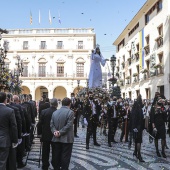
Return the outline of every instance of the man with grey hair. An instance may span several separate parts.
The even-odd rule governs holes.
[[[74,112],[70,109],[71,105],[71,100],[67,97],[62,100],[62,107],[58,110],[53,113],[51,120],[51,130],[53,134],[52,143],[52,165],[55,170],[59,170],[60,169],[64,170],[68,170],[71,157],[73,144],[74,140],[73,126],[74,116]]]
[[[42,149],[42,169],[44,170],[48,170],[49,164],[50,166],[49,161],[50,147],[52,138],[53,136],[52,131],[51,133],[50,123],[53,112],[55,112],[57,108],[58,104],[58,102],[56,98],[54,98],[50,100],[50,108],[48,108],[44,110],[42,110],[40,118],[38,125],[39,129],[38,131],[38,135],[42,135],[41,140],[42,144],[43,142]]]

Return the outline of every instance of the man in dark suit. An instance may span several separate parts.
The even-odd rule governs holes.
[[[20,112],[18,108],[14,106],[12,106],[13,95],[10,93],[8,94],[7,95],[7,102],[6,106],[14,110],[16,120],[17,124],[18,134],[18,142],[21,141],[22,141],[22,120]],[[14,170],[18,168],[16,168],[17,154],[17,147],[10,147],[8,161],[7,166],[7,170],[13,169]]]
[[[47,99],[46,95],[43,95],[40,101],[39,100],[39,104],[38,108],[40,108],[40,105],[44,104],[45,102],[46,97]]]
[[[17,131],[18,133],[17,127],[16,120],[15,116],[14,111],[13,109],[9,108],[6,106],[7,98],[6,94],[4,92],[0,92],[0,127],[0,169],[2,170],[6,170],[6,166],[7,160],[9,153],[9,148],[13,145],[17,143],[18,143],[18,136]]]
[[[54,169],[57,170],[61,169],[66,170],[68,170],[71,156],[74,139],[73,130],[74,113],[73,112],[70,108],[71,104],[71,100],[68,98],[64,98],[62,101],[62,107],[53,113],[50,126],[51,126],[51,130],[54,136],[53,135],[52,142],[52,164]]]
[[[31,133],[34,133],[30,130],[31,128],[31,127],[35,125],[35,119],[31,103],[28,102],[28,96],[25,94],[24,93],[21,97],[22,104],[20,105],[25,108],[26,112],[26,116],[28,121],[26,122],[27,128],[28,133],[26,137],[26,151],[30,151],[30,149],[32,142],[30,138],[31,134],[32,135]]]
[[[89,95],[84,107],[84,116],[88,124],[87,128],[86,141],[86,149],[89,149],[89,143],[91,134],[93,134],[93,141],[95,146],[100,146],[100,144],[98,144],[96,138],[96,134],[97,126],[99,122],[99,113],[101,108],[97,101],[95,101],[93,97],[93,93],[91,92],[89,92]]]
[[[39,118],[40,120],[42,110],[46,109],[50,107],[49,98],[46,98],[45,101],[45,103],[42,103],[39,107]]]
[[[36,119],[37,116],[37,112],[36,103],[33,99],[32,101],[32,95],[30,93],[28,96],[28,102],[30,102],[32,104],[34,116]]]
[[[51,98],[50,104],[50,108],[43,110],[39,121],[39,134],[37,135],[42,135],[41,140],[42,144],[43,142],[42,149],[42,169],[44,170],[48,170],[48,168],[50,164],[49,165],[49,160],[50,148],[51,142],[53,135],[51,131],[50,124],[51,118],[54,111],[56,111],[58,104],[58,103],[57,99],[53,98],[52,100]]]
[[[17,167],[20,168],[24,168],[22,167],[26,166],[23,162],[24,153],[25,147],[25,141],[23,135],[24,134],[26,133],[26,129],[25,116],[22,108],[20,104],[19,103],[19,97],[17,95],[13,95],[15,96],[12,96],[12,100],[10,104],[12,106],[18,108],[19,111],[21,116],[22,122],[22,133],[21,138],[19,143],[20,143],[17,148]]]
[[[37,116],[36,102],[32,100],[32,96],[30,93],[28,96],[28,102],[31,104],[33,113],[33,120],[34,118],[34,121]],[[31,131],[30,134],[30,140],[33,145],[34,143],[33,141],[34,137],[34,133],[33,135],[34,129],[34,124],[32,124],[30,131]]]
[[[74,136],[77,137],[78,137],[77,132],[77,128],[78,114],[78,102],[76,98],[75,99],[75,94],[73,93],[71,93],[71,105],[70,109],[73,110],[74,114]]]

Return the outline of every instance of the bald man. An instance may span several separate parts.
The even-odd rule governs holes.
[[[17,162],[18,168],[24,168],[22,167],[27,166],[23,163],[23,159],[25,150],[25,137],[23,137],[23,135],[22,136],[22,142],[18,145],[17,150]],[[17,95],[14,95],[13,98],[13,102],[11,102],[11,105],[17,107],[19,110],[21,116],[22,122],[22,134],[23,134],[25,134],[26,134],[26,124],[24,112],[22,106],[20,105],[19,98]]]

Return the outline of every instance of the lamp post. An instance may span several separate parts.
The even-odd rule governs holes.
[[[113,54],[110,60],[110,64],[112,69],[112,79],[111,77],[110,81],[112,84],[113,87],[114,85],[117,81],[118,80],[114,77],[114,73],[116,64],[116,58]]]
[[[79,94],[80,86],[79,88],[80,82],[80,80],[77,80],[78,88],[77,86],[78,92]]]
[[[87,93],[88,95],[89,87],[89,79],[87,77],[86,81],[87,85],[86,89],[87,87]]]
[[[112,70],[112,78],[109,79],[110,83],[111,81],[112,86],[110,90],[111,94],[111,96],[121,97],[119,96],[121,96],[120,93],[120,87],[116,86],[115,88],[114,85],[117,81],[118,80],[114,77],[114,73],[116,64],[116,57],[113,55],[110,60],[110,62]]]
[[[110,60],[110,62],[112,69],[113,74],[112,72],[113,78],[114,76],[114,71],[116,64],[116,58],[113,54]]]

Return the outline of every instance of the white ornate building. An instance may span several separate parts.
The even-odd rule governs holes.
[[[96,42],[96,36],[93,29],[75,29],[69,28],[71,29],[25,29],[9,30],[9,34],[3,35],[3,39],[9,41],[9,50],[6,61],[6,66],[11,69],[15,68],[17,60],[17,55],[22,59],[24,64],[24,68],[23,77],[20,78],[23,82],[22,86],[23,90],[23,93],[31,93],[34,100],[39,100],[43,94],[48,95],[49,99],[55,97],[61,99],[67,96],[69,97],[72,92],[76,93],[78,85],[78,80],[80,80],[79,87],[86,87],[90,64],[90,60],[91,50],[95,48]]]
[[[170,99],[170,0],[147,0],[146,2],[114,42],[114,46],[115,44],[117,48],[116,58],[117,57],[116,71],[119,78],[119,82],[121,87],[122,97],[135,99],[140,93],[144,99],[150,99],[154,97],[156,91],[158,91],[163,94],[164,94],[166,98]]]

